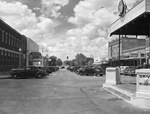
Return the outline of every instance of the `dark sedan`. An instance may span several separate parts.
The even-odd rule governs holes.
[[[10,76],[11,74],[12,78],[28,78],[26,77],[30,78],[29,77],[41,78],[47,75],[46,71],[38,68],[39,67],[33,66],[28,66],[30,67],[26,67],[17,69],[12,69],[10,72]]]
[[[88,75],[86,76],[90,75],[99,76],[103,76],[105,72],[104,71],[100,66],[99,68],[93,67],[86,67],[88,68],[84,68],[80,71],[81,75]]]

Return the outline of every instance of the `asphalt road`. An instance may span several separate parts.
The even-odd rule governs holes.
[[[104,83],[105,77],[82,76],[80,76],[64,69],[60,69],[60,70],[42,79],[18,79],[4,78],[0,78],[0,114],[150,114],[149,110],[140,109],[129,104],[109,93],[102,88],[102,84]]]

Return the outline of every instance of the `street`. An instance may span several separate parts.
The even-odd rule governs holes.
[[[140,109],[129,104],[104,90],[101,85],[105,82],[105,77],[81,76],[69,71],[65,69],[60,69],[60,70],[49,75],[44,78],[40,79],[36,79],[32,78],[28,79],[20,79],[4,78],[0,78],[0,114],[149,114],[150,112],[149,110]]]

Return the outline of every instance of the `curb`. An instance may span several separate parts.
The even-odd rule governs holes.
[[[131,103],[131,100],[134,95],[134,94],[125,90],[119,88],[115,86],[103,84],[103,88],[107,91],[121,99],[122,99],[127,102],[130,103]]]
[[[131,105],[144,109],[146,109],[150,110],[150,99],[139,98],[135,96],[135,94],[128,91],[124,90],[112,85],[103,84],[103,88],[107,91],[121,99],[128,103],[133,104]]]
[[[5,78],[10,77],[10,76],[9,72],[0,72],[0,78]]]

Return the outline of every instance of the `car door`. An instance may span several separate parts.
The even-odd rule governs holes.
[[[34,66],[32,68],[31,66],[30,75],[31,76],[36,76],[37,71],[38,73],[38,68]]]
[[[31,67],[28,67],[24,69],[24,74],[27,78],[27,76],[31,76]]]

